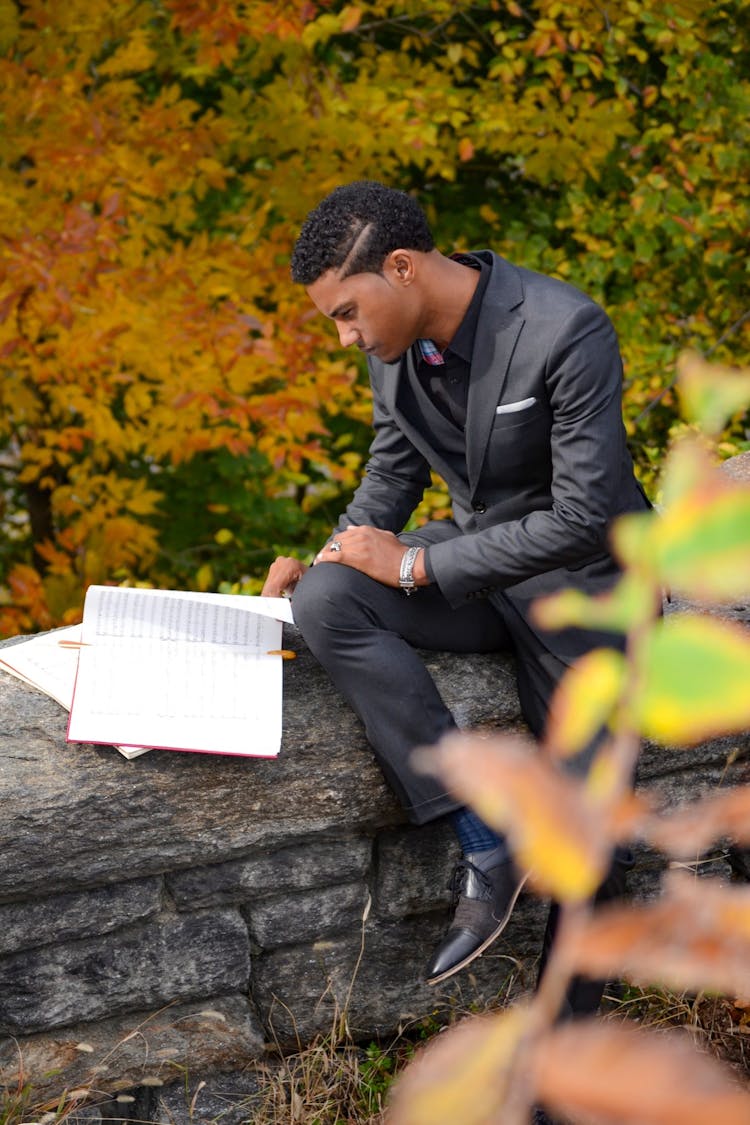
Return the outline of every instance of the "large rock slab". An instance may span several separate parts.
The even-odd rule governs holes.
[[[404,821],[404,816],[387,787],[357,721],[295,632],[287,629],[284,644],[297,652],[297,659],[285,664],[285,699],[282,750],[278,760],[261,760],[161,751],[127,761],[114,748],[65,743],[66,714],[58,704],[2,673],[0,701],[4,725],[0,758],[0,792],[18,814],[0,818],[0,846],[4,859],[0,872],[0,902],[15,900],[19,895],[59,893],[60,888],[90,887],[133,877],[228,860],[255,850],[256,854],[322,833],[369,831]],[[507,655],[493,654],[459,662],[433,653],[430,663],[438,684],[463,725],[520,725],[512,665]]]

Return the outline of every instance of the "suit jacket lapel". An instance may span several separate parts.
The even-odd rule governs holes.
[[[483,302],[473,350],[467,409],[466,435],[468,475],[471,495],[476,489],[495,417],[495,409],[500,399],[515,346],[524,322],[520,307],[523,301],[523,292],[518,272],[508,263],[493,254],[493,268]]]
[[[450,488],[461,488],[464,483],[458,478],[450,462],[445,456],[445,440],[450,441],[450,434],[442,435],[442,428],[450,425],[435,407],[430,408],[429,430],[425,430],[417,425],[408,408],[408,400],[404,402],[410,385],[416,385],[417,379],[411,352],[394,364],[384,365],[382,391],[385,404],[404,434],[421,453],[439,475],[448,483]]]

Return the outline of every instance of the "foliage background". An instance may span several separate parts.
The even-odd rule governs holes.
[[[0,0],[0,636],[76,620],[89,582],[127,581],[180,587],[254,589],[274,555],[314,550],[357,482],[367,447],[369,408],[365,376],[288,280],[287,261],[299,223],[324,193],[347,179],[374,178],[415,192],[427,208],[442,250],[489,245],[518,263],[566,278],[603,303],[616,323],[626,363],[626,419],[641,478],[650,487],[667,440],[678,430],[672,386],[675,356],[687,346],[726,363],[747,363],[750,325],[746,239],[750,173],[750,9],[740,0],[619,0],[443,2],[247,0]],[[718,443],[724,457],[747,446],[747,414],[736,413]],[[420,514],[444,511],[446,501],[437,481]]]

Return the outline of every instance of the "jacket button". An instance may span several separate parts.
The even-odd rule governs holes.
[[[475,513],[484,514],[487,510],[487,504],[483,501],[477,501],[473,503],[472,508]]]

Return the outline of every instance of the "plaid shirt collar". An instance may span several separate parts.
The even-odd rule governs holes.
[[[449,346],[450,353],[470,362],[482,303],[490,273],[490,267],[475,255],[458,253],[450,256],[455,260],[480,271],[480,279],[463,320]],[[435,366],[445,365],[445,359],[433,340],[420,338],[416,341],[422,358],[428,365]]]
[[[417,342],[421,355],[425,362],[432,366],[437,366],[444,365],[445,361],[443,355],[431,339],[423,339],[419,338]]]

